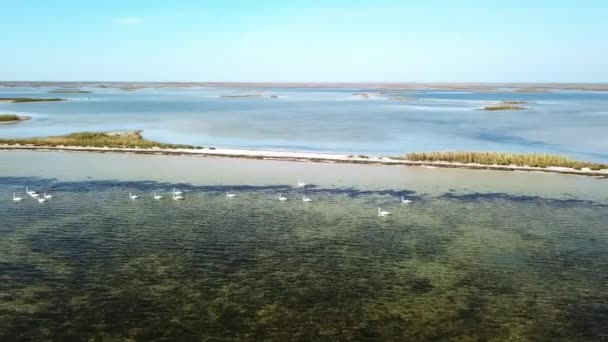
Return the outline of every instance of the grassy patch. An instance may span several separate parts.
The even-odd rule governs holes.
[[[39,138],[9,139],[0,139],[0,144],[17,145],[52,146],[98,147],[123,148],[180,148],[195,149],[195,146],[187,145],[171,144],[161,143],[149,140],[143,138],[139,132],[135,131],[134,132],[114,133],[89,132],[75,133],[59,136],[55,136]]]
[[[18,98],[0,98],[0,102],[22,103],[29,102],[48,102],[65,101],[65,99],[55,98],[22,98],[16,97]]]
[[[587,168],[594,170],[608,169],[608,165],[593,163],[583,162],[571,159],[567,157],[545,154],[525,154],[507,153],[485,152],[432,152],[428,153],[410,153],[403,156],[403,159],[414,161],[443,162],[474,163],[489,165],[502,165],[506,166],[510,165],[540,167],[567,167],[577,169]]]

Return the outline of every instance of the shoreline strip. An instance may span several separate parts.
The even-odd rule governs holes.
[[[585,169],[579,170],[563,167],[546,167],[548,168],[509,165],[488,165],[472,163],[464,163],[433,161],[419,161],[395,159],[379,156],[367,156],[363,157],[340,154],[309,152],[281,151],[237,149],[219,148],[188,149],[144,148],[120,148],[98,147],[54,146],[10,145],[0,144],[0,150],[45,151],[51,152],[56,151],[104,153],[124,153],[166,155],[174,155],[208,157],[223,157],[232,158],[305,162],[344,163],[374,165],[394,165],[451,168],[508,171],[537,171],[551,173],[567,174],[600,177],[608,178],[608,169],[596,170]]]

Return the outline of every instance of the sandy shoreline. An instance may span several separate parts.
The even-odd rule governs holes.
[[[585,169],[579,170],[563,167],[549,167],[545,168],[510,165],[487,165],[471,163],[439,162],[417,161],[392,159],[388,157],[376,156],[357,156],[344,154],[309,152],[260,150],[221,148],[188,149],[142,148],[114,148],[102,147],[48,146],[10,145],[0,144],[0,150],[58,151],[102,153],[123,153],[194,156],[205,157],[221,157],[236,158],[306,162],[362,164],[373,165],[394,165],[472,169],[510,171],[531,171],[592,176],[608,177],[608,169],[596,170]]]

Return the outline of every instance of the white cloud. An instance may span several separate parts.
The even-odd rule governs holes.
[[[121,25],[136,25],[141,23],[142,21],[142,19],[138,17],[134,16],[125,16],[127,17],[123,17],[116,19],[116,23],[120,24]]]

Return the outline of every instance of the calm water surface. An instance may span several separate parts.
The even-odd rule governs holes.
[[[479,340],[608,341],[608,179],[542,174],[256,161],[209,158],[70,153],[2,152],[0,160],[0,341],[38,340],[67,341],[171,340],[176,341],[315,341],[380,341]],[[43,206],[28,197],[20,204],[9,199],[13,191],[25,197],[25,185],[56,196]],[[185,192],[185,201],[152,200],[153,191],[167,195],[175,185]],[[299,176],[312,184],[306,191],[292,187]],[[392,217],[376,217],[377,206],[392,212]],[[401,194],[415,201],[409,205],[398,204]],[[135,202],[128,199],[128,191],[143,196]],[[290,198],[285,204],[277,200],[278,192]],[[306,205],[300,199],[304,193],[314,200]],[[234,200],[227,200],[225,191],[238,193]]]
[[[394,155],[414,151],[447,150],[476,150],[559,153],[587,160],[608,162],[608,92],[557,91],[550,93],[423,91],[385,94],[370,89],[224,88],[141,89],[136,91],[91,87],[92,94],[50,94],[51,87],[21,88],[0,87],[0,97],[62,97],[71,101],[39,103],[0,104],[0,111],[33,116],[33,120],[15,125],[0,125],[0,137],[21,137],[63,134],[82,131],[141,129],[146,137],[160,141],[208,146],[384,154]],[[504,100],[521,100],[531,102],[524,105],[530,110],[488,112],[477,109]],[[266,98],[220,98],[225,95],[262,95]],[[370,99],[361,99],[351,94],[363,92],[370,94]],[[398,95],[414,99],[410,101],[390,100]]]

